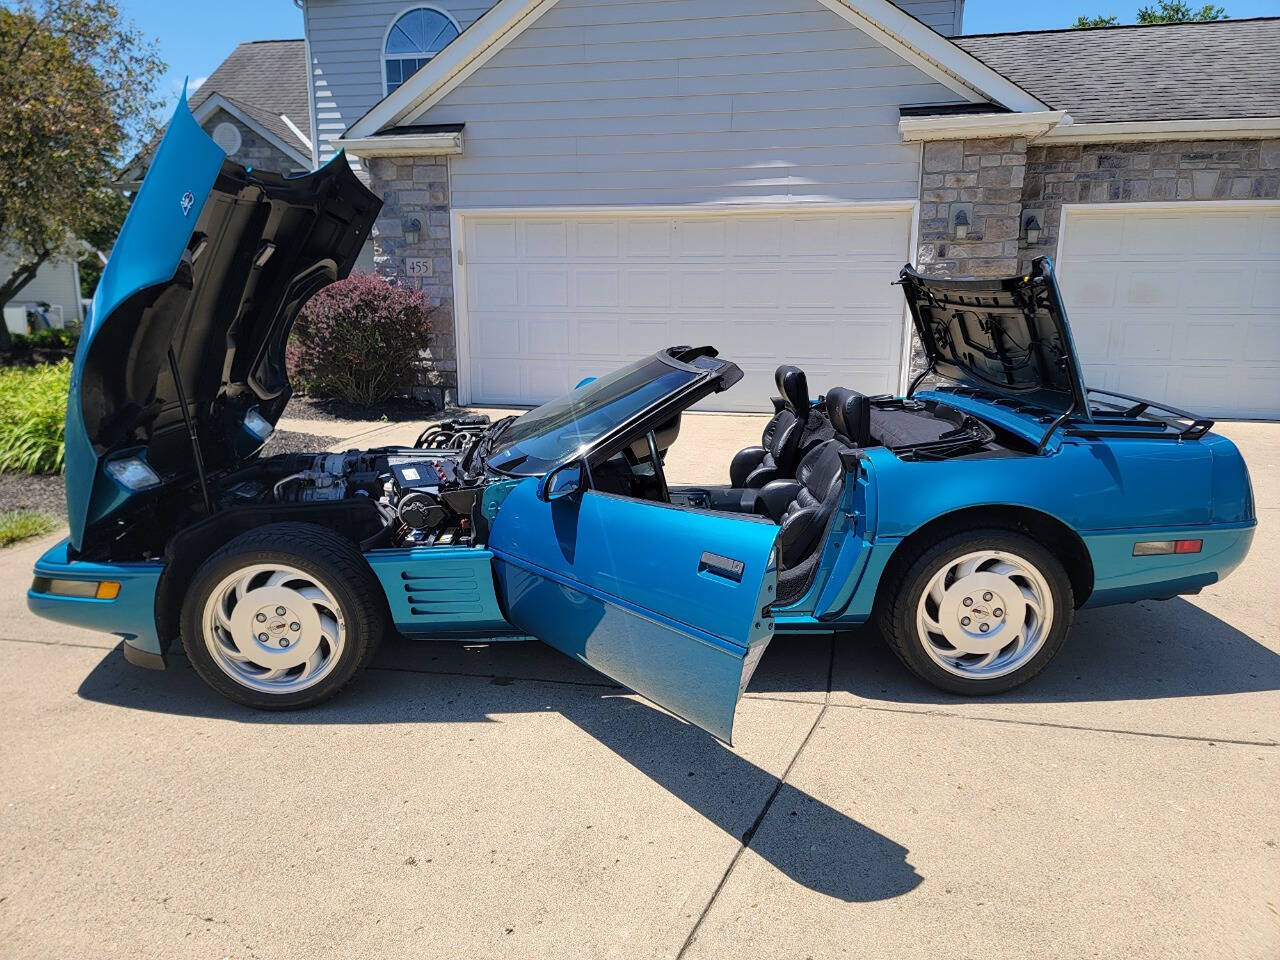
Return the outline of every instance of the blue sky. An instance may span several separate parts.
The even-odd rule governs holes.
[[[120,7],[145,33],[158,39],[162,58],[170,65],[163,82],[165,92],[175,100],[185,74],[196,80],[207,77],[238,43],[249,40],[302,37],[302,15],[290,0],[222,0],[218,3],[185,4],[166,0],[122,0]],[[967,0],[965,11],[965,29],[968,34],[1027,29],[1050,29],[1069,25],[1079,14],[1118,14],[1123,21],[1131,21],[1143,0],[1064,0],[1060,2],[1032,3],[1027,0]],[[1237,18],[1280,15],[1280,0],[1224,0],[1228,13]],[[218,12],[204,17],[192,9],[197,6]]]

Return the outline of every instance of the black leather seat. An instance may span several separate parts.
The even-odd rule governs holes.
[[[808,393],[807,380],[803,371],[793,366],[784,365],[777,368],[775,379],[781,398],[774,400],[778,410],[765,427],[761,445],[745,448],[737,453],[730,464],[730,483],[733,488],[759,488],[776,479],[792,477],[800,458],[803,434],[808,423],[811,403]]]
[[[842,439],[853,446],[864,447],[871,445],[871,403],[867,396],[855,390],[835,386],[825,396],[825,405],[836,439]]]
[[[806,455],[797,470],[794,495],[777,519],[782,529],[779,535],[783,568],[795,566],[817,550],[829,520],[839,500],[846,471],[840,455],[849,448],[838,440],[830,440],[823,443]]]
[[[775,519],[782,528],[779,534],[781,569],[779,576],[778,599],[783,602],[797,598],[806,586],[818,561],[828,526],[841,498],[847,471],[842,455],[854,449],[846,440],[850,433],[863,433],[867,406],[865,396],[837,387],[827,394],[825,407],[835,438],[824,441],[803,456],[793,480],[780,480],[769,483],[758,493],[757,510]]]

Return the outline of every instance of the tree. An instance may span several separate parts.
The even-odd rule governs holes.
[[[1118,17],[1114,15],[1102,16],[1102,15],[1090,17],[1085,15],[1080,15],[1074,23],[1073,28],[1081,29],[1090,28],[1108,27],[1117,25],[1119,21]]]
[[[1143,25],[1173,23],[1217,21],[1228,19],[1225,9],[1221,6],[1206,4],[1194,10],[1187,4],[1182,2],[1168,2],[1168,0],[1158,0],[1156,7],[1141,7],[1137,14],[1137,23]]]
[[[94,215],[73,228],[75,235],[88,247],[79,254],[80,294],[83,298],[92,298],[104,266],[97,252],[109,253],[131,204],[132,196],[127,196],[114,189],[101,188],[92,192]]]
[[[1137,25],[1144,25],[1215,21],[1229,19],[1224,7],[1211,4],[1207,4],[1195,9],[1188,4],[1179,0],[1157,0],[1156,7],[1140,7],[1136,16]],[[1114,15],[1085,16],[1081,14],[1073,24],[1073,28],[1091,28],[1113,26],[1119,24],[1119,18]]]
[[[9,302],[34,278],[39,267],[52,257],[78,255],[79,238],[103,240],[103,232],[118,228],[119,198],[112,198],[107,185],[127,146],[150,137],[155,113],[161,105],[155,95],[157,78],[163,66],[150,42],[107,0],[23,0],[0,8],[0,239],[16,261],[10,276],[0,276],[0,307]],[[11,346],[6,326],[0,323],[0,351]]]

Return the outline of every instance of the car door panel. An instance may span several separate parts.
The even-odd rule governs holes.
[[[764,612],[776,592],[774,553],[777,526],[755,518],[689,510],[590,491],[548,502],[537,499],[537,481],[528,479],[512,487],[489,530],[498,594],[509,622],[730,743],[736,703],[773,634],[773,621]]]

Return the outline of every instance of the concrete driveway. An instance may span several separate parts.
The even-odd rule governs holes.
[[[206,690],[180,656],[163,675],[129,668],[109,637],[51,625],[28,616],[22,597],[41,544],[0,552],[0,675],[7,679],[0,762],[0,955],[7,957],[570,957],[1273,958],[1280,955],[1280,490],[1280,425],[1226,424],[1252,465],[1261,524],[1250,559],[1232,578],[1197,597],[1082,613],[1061,657],[1033,684],[1001,699],[964,702],[915,683],[870,634],[774,643],[739,710],[736,749],[728,749],[537,644],[388,643],[363,682],[335,703],[306,713],[267,716],[239,709]],[[684,481],[715,479],[761,424],[755,417],[689,416],[670,471]],[[410,434],[412,428],[367,425],[345,431],[363,446]]]

